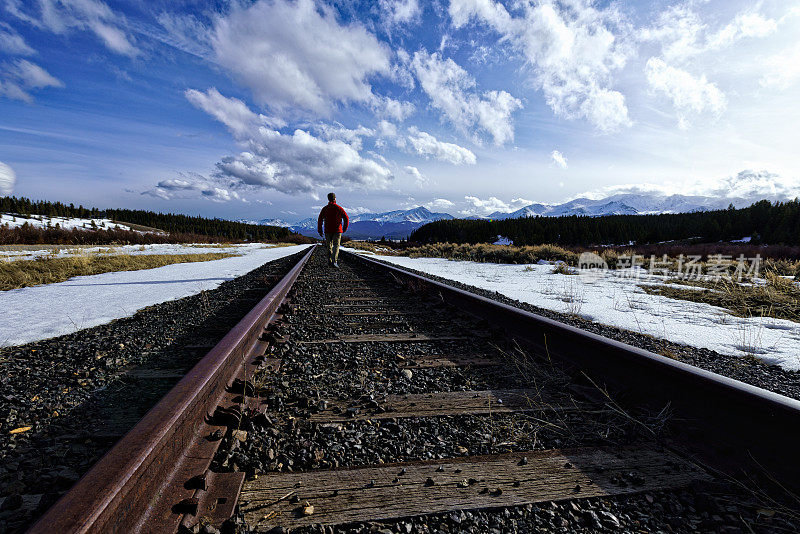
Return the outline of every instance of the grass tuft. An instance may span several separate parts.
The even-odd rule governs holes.
[[[800,285],[772,271],[764,272],[765,284],[741,284],[733,280],[723,279],[715,282],[705,281],[683,281],[683,283],[697,288],[680,288],[668,286],[641,286],[645,292],[670,298],[705,303],[724,308],[739,317],[770,317],[800,322]]]

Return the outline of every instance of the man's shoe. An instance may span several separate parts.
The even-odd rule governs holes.
[[[339,268],[338,263],[339,262],[334,262],[333,264],[333,268],[334,267],[338,269]]]

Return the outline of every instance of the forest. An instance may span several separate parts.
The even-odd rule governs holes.
[[[242,223],[220,219],[178,214],[164,214],[144,210],[87,208],[63,203],[5,196],[0,198],[0,213],[10,213],[24,216],[41,215],[50,217],[105,218],[115,221],[159,229],[182,242],[193,241],[196,235],[200,240],[285,242],[309,243],[313,240],[292,232],[286,228]],[[10,242],[23,243],[50,242],[44,234],[49,230],[28,228],[24,230],[6,229],[4,233]],[[97,237],[104,242],[111,239],[140,243],[141,239],[121,231],[98,231]],[[76,239],[84,242],[92,238],[74,232],[88,232],[79,230],[72,232],[51,229],[52,238],[65,239],[69,242]],[[164,242],[153,235],[147,242]]]
[[[791,201],[774,203],[764,200],[745,208],[736,209],[731,206],[725,210],[671,214],[636,215],[537,217],[500,220],[468,220],[464,219],[444,220],[429,223],[412,232],[408,241],[419,243],[492,243],[502,236],[510,239],[518,246],[546,244],[594,246],[615,245],[638,245],[678,241],[701,243],[738,240],[749,237],[751,244],[800,245],[800,199]]]

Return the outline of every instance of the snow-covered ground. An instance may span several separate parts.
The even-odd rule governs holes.
[[[87,246],[79,247],[67,245],[51,246],[18,246],[10,247],[6,250],[0,249],[0,260],[34,259],[38,257],[52,258],[94,254],[161,255],[207,253],[225,253],[240,254],[247,253],[253,249],[274,247],[275,245],[259,243],[250,243],[246,244],[215,245],[205,244],[168,244]]]
[[[88,230],[105,229],[117,229],[130,230],[129,226],[123,224],[115,223],[108,219],[75,218],[63,217],[50,217],[42,215],[35,215],[28,217],[12,214],[0,214],[0,226],[7,225],[11,228],[21,226],[27,223],[31,226],[40,228],[53,227],[57,225],[61,228],[67,230],[71,230],[75,228]]]
[[[511,265],[458,261],[436,258],[412,258],[396,256],[374,256],[384,261],[500,293],[510,298],[555,311],[581,316],[593,321],[692,346],[708,348],[724,354],[739,355],[751,354],[790,370],[800,370],[800,324],[793,321],[769,318],[742,318],[731,315],[727,310],[706,304],[647,294],[639,285],[664,283],[664,277],[640,272],[638,278],[628,277],[618,270],[591,271],[592,276],[552,274],[553,264]]]
[[[243,255],[213,261],[177,264],[146,270],[104,273],[97,275],[76,277],[65,282],[5,291],[0,292],[0,346],[16,345],[69,333],[106,323],[112,320],[132,315],[141,308],[184,297],[215,288],[223,282],[245,274],[265,263],[306,249],[308,245],[266,248],[253,246],[245,249]]]

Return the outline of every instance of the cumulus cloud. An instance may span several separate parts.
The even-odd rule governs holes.
[[[380,0],[379,5],[383,19],[388,26],[406,24],[420,20],[421,10],[418,0]]]
[[[411,115],[415,111],[415,107],[411,102],[398,100],[383,96],[373,96],[370,101],[370,107],[378,116],[391,118],[398,121],[403,121]]]
[[[496,212],[502,212],[506,213],[511,212],[526,206],[532,203],[531,201],[521,198],[512,199],[510,202],[506,202],[496,197],[492,196],[487,199],[483,199],[473,196],[464,196],[465,200],[469,206],[468,208],[459,212],[461,215],[473,215],[486,216]]]
[[[239,81],[250,89],[258,103],[277,109],[294,107],[319,113],[329,113],[334,102],[369,102],[374,97],[368,79],[375,74],[387,74],[390,69],[390,50],[359,23],[341,24],[332,8],[316,4],[311,0],[260,0],[246,7],[236,4],[226,16],[217,17],[214,25],[211,41],[216,61]]]
[[[535,82],[542,90],[547,103],[556,114],[568,118],[585,118],[601,131],[614,131],[631,124],[623,94],[610,88],[612,75],[623,67],[633,52],[628,25],[613,3],[607,7],[597,8],[592,0],[572,0],[568,2],[545,0],[536,3],[528,2],[515,4],[516,11],[510,13],[504,5],[493,0],[450,0],[449,11],[453,25],[460,28],[475,20],[491,27],[524,56],[533,73]]]
[[[424,207],[431,211],[440,210],[445,210],[451,208],[456,205],[452,201],[442,198],[436,198],[431,201],[425,204],[424,203]]]
[[[407,174],[411,175],[415,179],[418,186],[422,186],[427,184],[428,182],[427,178],[423,175],[419,169],[413,166],[405,166],[404,169]]]
[[[139,51],[133,43],[133,39],[123,30],[125,19],[116,13],[104,2],[97,0],[41,0],[24,4],[18,0],[7,0],[6,10],[14,16],[40,29],[47,30],[57,34],[66,34],[71,30],[90,31],[96,35],[108,49],[116,53],[132,57],[138,55]]]
[[[13,169],[8,165],[0,161],[0,194],[5,195],[12,195],[16,181],[16,175]]]
[[[513,139],[514,131],[511,114],[522,107],[521,101],[504,91],[487,91],[479,96],[475,90],[475,81],[469,73],[450,58],[444,59],[439,52],[432,53],[422,50],[415,53],[411,62],[411,66],[423,90],[431,100],[431,105],[438,110],[453,124],[464,132],[469,133],[472,128],[484,131],[491,135],[495,144],[500,145]]]
[[[223,186],[212,178],[208,178],[198,173],[180,173],[178,179],[161,180],[154,188],[144,191],[141,195],[147,195],[166,200],[178,198],[194,198],[198,196],[217,202],[225,202],[241,198],[237,192]]]
[[[653,57],[648,60],[645,70],[647,81],[652,90],[662,93],[670,99],[678,112],[680,125],[685,127],[687,123],[687,115],[691,113],[701,113],[707,111],[719,115],[726,107],[727,99],[715,84],[708,82],[704,75],[696,77],[684,70],[668,65],[660,58]]]
[[[12,27],[7,24],[0,22],[0,52],[13,55],[24,55],[22,56],[33,55],[36,53],[34,49],[29,46],[21,35],[15,31]]]
[[[299,128],[290,135],[285,135],[262,128],[257,136],[247,142],[249,150],[238,155],[224,158],[217,165],[217,175],[227,177],[241,184],[274,189],[288,194],[311,193],[321,188],[346,185],[373,188],[385,187],[392,176],[390,170],[375,161],[361,156],[355,148],[340,140],[322,140]]]
[[[551,159],[555,164],[563,169],[567,169],[567,161],[565,157],[561,152],[557,150],[553,150],[551,153]]]
[[[354,129],[349,129],[338,123],[334,124],[323,123],[319,123],[313,126],[314,130],[319,133],[321,137],[328,140],[337,139],[345,142],[357,150],[362,149],[362,141],[364,137],[374,137],[375,131],[360,125]]]
[[[759,81],[762,86],[771,89],[786,90],[800,80],[800,43],[793,47],[786,49],[780,53],[769,57],[765,61],[765,67],[767,71]]]
[[[410,145],[410,149],[417,154],[424,157],[431,157],[457,165],[467,164],[474,165],[477,161],[476,155],[469,150],[456,144],[440,141],[432,135],[412,127],[409,131],[408,141]]]
[[[272,189],[288,194],[307,193],[316,194],[320,189],[338,186],[377,188],[385,187],[392,178],[392,172],[379,162],[362,156],[356,147],[361,145],[356,139],[363,135],[371,135],[372,131],[365,128],[350,130],[339,125],[316,126],[318,136],[299,128],[290,134],[283,134],[271,127],[265,117],[254,112],[239,100],[225,97],[213,89],[204,93],[197,91],[187,91],[186,95],[190,102],[224,124],[244,150],[240,154],[223,157],[210,177],[187,176],[181,179],[189,184],[162,182],[150,194],[163,197],[173,197],[176,191],[202,191],[205,195],[225,200],[223,192],[247,187]],[[217,191],[210,184],[223,190]]]
[[[749,170],[743,170],[733,176],[726,177],[720,181],[718,185],[712,185],[702,192],[708,195],[729,198],[741,198],[757,200],[763,199],[778,200],[788,200],[800,197],[800,180],[783,176],[764,170],[759,171]]]
[[[262,125],[277,128],[286,126],[286,122],[279,118],[269,117],[251,111],[247,105],[239,99],[226,97],[220,94],[216,88],[210,88],[205,93],[191,89],[185,91],[185,96],[192,104],[201,109],[226,126],[234,136],[244,137]]]
[[[0,79],[0,96],[32,103],[33,97],[29,92],[33,89],[41,89],[49,87],[63,87],[64,83],[52,76],[44,69],[36,64],[24,59],[18,59],[12,63],[0,66],[0,74],[4,79]]]

